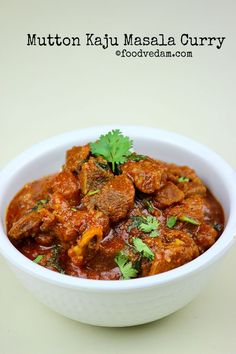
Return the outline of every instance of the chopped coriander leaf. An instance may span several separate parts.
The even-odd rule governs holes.
[[[147,209],[149,212],[153,212],[154,211],[154,207],[152,201],[148,199],[143,199],[142,202],[145,207],[147,207]]]
[[[48,203],[48,200],[44,199],[40,200],[39,199],[36,203],[36,204],[32,209],[32,211],[36,211],[39,210],[40,207]]]
[[[131,216],[130,218],[132,221],[133,222],[129,225],[127,230],[128,230],[129,233],[133,228],[138,228],[141,223],[145,222],[145,217],[143,216],[137,215],[135,216]]]
[[[178,182],[182,183],[183,182],[189,182],[189,178],[185,177],[186,176],[182,176],[178,178]]]
[[[100,192],[100,189],[96,189],[98,190],[90,191],[87,193],[87,196],[91,196],[96,194]]]
[[[33,262],[38,264],[42,259],[44,256],[42,255],[38,255],[33,261]]]
[[[142,258],[140,254],[140,258],[136,261],[134,262],[134,266],[133,267],[139,272],[141,268],[141,258]]]
[[[73,207],[70,209],[73,211],[77,211],[77,209]]]
[[[159,234],[157,230],[159,226],[159,222],[156,217],[150,216],[142,216],[139,215],[135,216],[131,216],[132,223],[128,226],[128,232],[130,232],[133,228],[137,228],[141,231],[145,232],[146,233],[150,233],[150,237],[155,237],[159,236]]]
[[[133,161],[138,162],[147,158],[147,156],[139,154],[133,153],[129,155],[128,160],[129,160]]]
[[[159,236],[159,232],[157,230],[153,230],[153,232],[152,230],[149,236],[152,238],[155,238]]]
[[[187,216],[183,216],[179,218],[180,220],[186,222],[190,223],[194,225],[200,225],[200,222],[194,219]]]
[[[47,204],[48,202],[48,200],[44,199],[40,200],[37,202],[39,205]]]
[[[135,248],[137,252],[141,253],[143,256],[152,261],[154,258],[154,254],[150,248],[139,238],[133,238],[133,243]]]
[[[119,252],[115,258],[116,259],[114,259],[120,270],[122,275],[123,279],[128,279],[133,278],[137,276],[138,270],[134,268],[133,269],[132,262],[128,260],[130,259],[122,252]]]
[[[213,226],[213,227],[216,231],[221,232],[223,228],[223,225],[218,223],[215,223]]]
[[[60,246],[58,245],[54,245],[52,249],[52,254],[50,258],[47,261],[46,265],[54,268],[59,272],[63,274],[65,273],[65,272],[61,266],[60,263],[59,259],[60,255]]]
[[[167,227],[171,229],[172,228],[174,227],[177,221],[177,217],[175,216],[170,216],[169,218],[168,216],[166,223]]]
[[[130,149],[132,148],[133,144],[132,140],[129,139],[129,137],[123,136],[120,130],[116,129],[109,132],[105,135],[101,135],[98,141],[94,142],[95,143],[90,143],[90,148],[93,155],[98,156],[103,156],[106,160],[112,164],[112,170],[114,173],[116,164],[121,164],[126,162],[128,156],[131,154]]]
[[[151,216],[147,216],[146,218],[145,216],[145,221],[141,223],[138,227],[140,230],[146,233],[148,233],[155,230],[159,227],[159,222],[156,217]]]

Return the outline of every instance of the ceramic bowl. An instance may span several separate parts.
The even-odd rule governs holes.
[[[197,296],[207,283],[222,257],[232,244],[236,233],[236,176],[234,171],[223,159],[206,147],[189,139],[174,133],[140,126],[98,126],[90,128],[66,133],[37,144],[10,162],[0,174],[0,252],[23,285],[37,298],[43,303],[62,315],[85,323],[102,326],[128,326],[141,324],[156,320],[174,312],[184,306]],[[225,215],[225,228],[223,233],[214,245],[203,254],[194,260],[178,268],[161,274],[143,278],[128,280],[110,281],[82,279],[53,272],[34,263],[21,254],[10,242],[6,236],[5,223],[5,218],[7,206],[18,190],[22,188],[25,183],[57,171],[63,163],[66,150],[74,145],[81,145],[97,139],[100,135],[118,127],[125,134],[133,139],[135,151],[155,157],[162,160],[192,167],[222,204]]]

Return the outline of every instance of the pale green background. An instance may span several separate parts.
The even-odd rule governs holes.
[[[217,152],[236,169],[235,142],[235,82],[235,16],[236,10],[235,1],[89,1],[0,1],[0,168],[19,153],[33,144],[53,135],[66,131],[94,125],[111,123],[142,124],[175,131],[202,142]],[[0,262],[0,354],[125,353],[181,353],[236,354],[236,283],[235,279],[236,259],[236,247],[233,247],[224,259],[221,267],[204,292],[192,303],[180,311],[158,322],[134,328],[114,329],[96,328],[71,321],[52,312],[32,298],[18,283],[1,257]],[[26,47],[26,33],[80,35],[87,32],[116,35],[133,32],[140,35],[164,33],[177,36],[185,32],[194,35],[213,35],[227,37],[222,49],[208,48],[194,49],[194,59],[131,59],[115,57],[113,49],[105,51],[99,48],[60,48]]]

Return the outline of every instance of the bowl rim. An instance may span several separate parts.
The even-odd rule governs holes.
[[[190,262],[172,270],[156,275],[141,278],[126,280],[98,280],[79,278],[54,272],[34,263],[18,251],[10,242],[4,231],[4,225],[5,221],[0,220],[0,252],[6,260],[20,270],[49,283],[64,287],[78,289],[86,291],[105,292],[116,292],[131,291],[135,289],[144,289],[159,286],[163,286],[171,282],[172,283],[203,270],[218,260],[227,250],[231,246],[235,239],[236,229],[236,220],[233,218],[236,213],[236,175],[234,170],[217,154],[207,147],[193,140],[174,132],[159,129],[140,125],[99,125],[83,129],[71,131],[52,137],[34,145],[29,148],[12,160],[7,165],[0,173],[0,195],[1,195],[12,176],[17,172],[17,168],[27,165],[31,161],[52,149],[67,143],[76,138],[80,141],[93,139],[91,136],[97,137],[113,129],[119,129],[125,134],[129,135],[134,139],[147,137],[152,140],[165,142],[186,149],[201,158],[206,157],[211,164],[220,168],[220,174],[228,189],[230,189],[230,209],[229,218],[225,228],[221,236],[213,246],[209,248],[206,252]],[[0,200],[0,214],[2,207],[1,198]]]

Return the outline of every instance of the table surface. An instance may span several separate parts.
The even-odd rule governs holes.
[[[67,131],[100,124],[141,124],[173,131],[190,137],[212,148],[236,169],[235,138],[236,125],[235,114],[235,23],[234,19],[236,7],[234,1],[198,1],[161,2],[155,1],[120,1],[118,6],[104,0],[98,2],[84,1],[58,2],[5,1],[0,2],[0,41],[1,45],[0,92],[0,169],[29,146],[51,136]],[[146,325],[129,328],[102,328],[85,325],[60,316],[39,303],[20,285],[0,256],[0,354],[109,353],[215,353],[232,354],[236,352],[236,283],[235,279],[236,259],[236,249],[234,245],[224,258],[219,269],[206,288],[191,304],[164,319]],[[114,55],[115,49],[85,48],[26,47],[26,33],[48,34],[56,33],[73,35],[90,31],[100,34],[109,33],[113,34],[132,33],[139,35],[165,33],[170,35],[188,32],[195,36],[204,35],[227,36],[221,51],[211,47],[194,48],[194,57],[190,59],[119,58]]]

